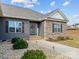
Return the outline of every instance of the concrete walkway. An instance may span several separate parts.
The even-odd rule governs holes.
[[[43,46],[41,47],[45,47],[49,49],[53,49],[58,52],[64,55],[71,57],[73,59],[79,59],[79,49],[77,48],[75,48],[64,45],[58,43],[52,42],[41,40],[39,40],[38,45]]]

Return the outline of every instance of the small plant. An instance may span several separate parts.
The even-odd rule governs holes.
[[[56,40],[65,40],[65,38],[61,36],[60,36],[56,38],[58,39]]]
[[[11,41],[13,44],[13,49],[20,49],[27,48],[28,47],[28,43],[22,39],[18,37],[16,37],[11,40]]]
[[[13,44],[13,49],[20,49],[27,48],[28,47],[28,43],[27,42],[23,40],[19,40],[19,41]]]
[[[11,43],[13,43],[13,44],[19,41],[20,40],[22,39],[18,37],[14,37],[16,38],[12,38]]]
[[[21,59],[45,59],[46,57],[43,52],[44,51],[38,50],[27,50],[27,52],[25,52]]]
[[[69,40],[71,38],[69,37],[65,37],[65,39]]]
[[[73,39],[67,36],[65,37],[60,36],[56,38],[58,39],[56,40],[73,40]]]
[[[67,36],[67,37],[64,38],[67,40],[73,40],[73,38],[71,38]]]

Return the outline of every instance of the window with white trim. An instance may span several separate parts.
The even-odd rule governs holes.
[[[9,21],[8,26],[8,31],[10,32],[14,32],[14,33],[18,32],[22,32],[22,22],[20,21]]]
[[[52,28],[53,32],[62,32],[62,24],[55,24],[57,23],[53,24]]]

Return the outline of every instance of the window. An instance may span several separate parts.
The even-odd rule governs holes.
[[[30,34],[32,35],[36,35],[37,33],[36,25],[38,24],[35,23],[31,23],[30,26]]]
[[[9,32],[16,32],[14,33],[18,32],[22,32],[22,22],[18,21],[9,21],[9,25],[8,23],[9,27],[9,29],[8,27]]]
[[[16,32],[22,32],[22,22],[16,22]]]
[[[53,32],[62,32],[62,24],[53,24],[52,29],[53,27]]]

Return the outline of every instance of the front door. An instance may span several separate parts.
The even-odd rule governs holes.
[[[30,23],[30,35],[37,35],[38,37],[39,33],[39,24],[37,23]]]

